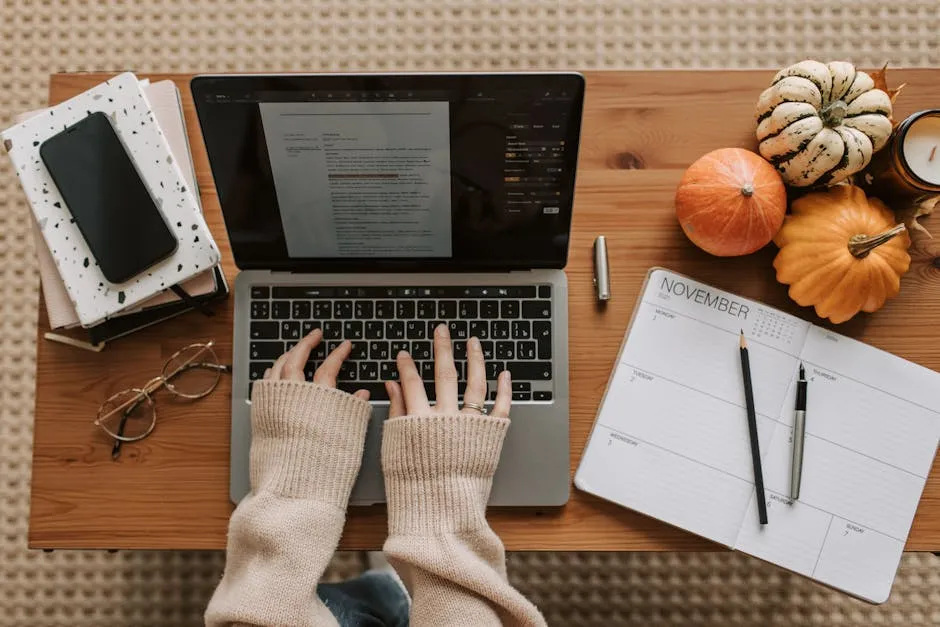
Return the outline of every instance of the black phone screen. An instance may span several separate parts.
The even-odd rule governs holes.
[[[49,139],[40,146],[40,155],[75,222],[87,243],[105,278],[112,283],[123,283],[176,251],[177,240],[171,231],[106,115],[97,111]]]

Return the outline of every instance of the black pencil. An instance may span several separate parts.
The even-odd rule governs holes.
[[[749,363],[749,356],[745,337],[742,328],[740,338],[740,352],[745,392],[748,425],[755,482],[758,509],[760,524],[764,525],[768,523],[765,495],[759,446],[759,439]]]

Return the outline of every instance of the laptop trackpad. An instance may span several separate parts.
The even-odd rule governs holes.
[[[351,495],[350,504],[355,505],[368,505],[385,502],[384,482],[381,465],[381,446],[383,425],[388,412],[388,405],[373,405],[373,413],[367,433],[362,463],[359,474]]]

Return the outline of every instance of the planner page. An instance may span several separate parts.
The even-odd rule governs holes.
[[[809,331],[801,357],[806,369],[808,383],[804,457],[800,496],[796,502],[789,499],[793,414],[795,386],[791,383],[778,428],[764,456],[763,470],[767,490],[769,525],[759,526],[753,503],[747,507],[736,548],[872,602],[882,603],[888,598],[908,533],[940,439],[940,374],[841,335],[813,326]]]
[[[730,547],[734,545],[755,491],[739,351],[739,334],[743,328],[748,341],[761,451],[767,451],[780,425],[780,416],[789,397],[809,323],[768,307],[662,269],[654,269],[649,276],[624,343],[575,478],[578,488]]]

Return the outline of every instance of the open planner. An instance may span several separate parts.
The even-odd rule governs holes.
[[[663,269],[653,269],[648,275],[574,481],[580,489],[875,603],[886,601],[940,439],[940,374],[767,306],[703,284]],[[769,524],[762,526],[758,520],[738,342],[741,329],[748,340]],[[808,382],[804,457],[800,500],[789,500],[792,430],[797,375],[800,362],[805,365]]]

